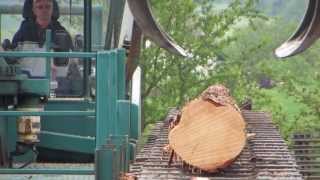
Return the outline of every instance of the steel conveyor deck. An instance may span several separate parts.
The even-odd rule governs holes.
[[[169,155],[163,155],[163,148],[168,142],[168,124],[170,118],[175,115],[176,111],[172,110],[164,121],[157,123],[149,138],[147,143],[138,154],[135,161],[130,168],[131,173],[139,179],[144,179],[148,180],[155,179],[191,179],[197,177],[206,177],[209,179],[228,179],[232,180],[243,179],[302,179],[302,175],[298,172],[296,163],[294,158],[288,150],[287,145],[281,137],[277,129],[271,121],[271,119],[267,113],[260,112],[244,111],[243,115],[247,123],[247,131],[250,133],[254,133],[257,135],[252,139],[248,140],[246,147],[238,158],[232,165],[220,172],[211,174],[206,174],[197,172],[193,172],[181,167],[183,166],[181,162],[175,162],[169,167],[168,165]]]

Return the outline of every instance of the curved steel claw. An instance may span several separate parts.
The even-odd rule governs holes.
[[[138,25],[144,34],[147,36],[154,42],[159,46],[163,48],[172,53],[187,57],[187,55],[186,51],[181,47],[174,42],[164,31],[162,31],[160,27],[153,18],[150,6],[148,0],[127,0],[131,11]]]
[[[297,30],[291,37],[289,40],[288,40],[275,50],[275,55],[278,57],[283,58],[295,55],[302,52],[312,45],[320,36],[320,1],[318,0],[309,0],[308,7],[302,22],[301,22],[300,26]]]

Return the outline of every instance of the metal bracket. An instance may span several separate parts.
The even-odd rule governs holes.
[[[299,27],[293,35],[285,42],[279,47],[275,50],[275,55],[280,58],[283,58],[295,55],[304,51],[314,43],[320,36],[320,1],[316,0],[309,0],[308,7],[302,22],[301,23]]]

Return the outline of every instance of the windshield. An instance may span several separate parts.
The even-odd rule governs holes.
[[[59,15],[55,14],[56,10],[53,8],[53,16],[55,16],[57,23],[51,23],[52,36],[51,37],[51,49],[56,52],[75,51],[84,51],[84,1],[82,0],[56,0],[59,10]],[[46,48],[44,45],[46,34],[41,28],[38,28],[34,36],[30,35],[26,38],[22,38],[16,35],[18,31],[22,30],[22,33],[31,34],[34,32],[25,32],[24,27],[25,25],[29,30],[30,23],[26,23],[25,11],[23,8],[24,2],[29,0],[0,0],[0,39],[2,44],[6,38],[12,43],[7,46],[14,50],[36,50],[41,49],[42,51]],[[51,87],[56,97],[62,97],[79,96],[83,94],[83,61],[78,59],[54,58],[51,67],[51,79],[52,77]],[[107,0],[92,0],[92,7],[91,30],[91,46],[93,51],[103,50],[105,41],[106,25],[108,13],[109,1]],[[30,43],[36,44],[37,47],[30,49],[26,49]],[[31,65],[25,61],[25,63],[29,70],[35,65]],[[38,6],[40,11],[43,6],[40,3]],[[95,72],[95,68],[91,68],[91,72]],[[37,71],[33,69],[32,72]]]

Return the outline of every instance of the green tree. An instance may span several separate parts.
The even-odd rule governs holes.
[[[281,130],[283,137],[289,140],[290,136],[296,132],[313,131],[319,128],[318,121],[320,116],[319,111],[319,75],[318,71],[320,64],[318,60],[319,54],[317,50],[319,45],[315,46],[301,55],[280,61],[274,57],[273,51],[281,42],[285,40],[296,27],[296,24],[286,23],[279,19],[271,19],[268,21],[255,21],[253,26],[237,30],[237,40],[233,42],[224,50],[224,54],[228,55],[225,59],[225,63],[216,68],[216,73],[230,75],[236,73],[236,76],[225,76],[222,80],[230,85],[234,96],[239,100],[249,97],[253,100],[255,110],[270,112],[274,121]],[[260,88],[260,84],[261,80],[266,78],[271,80],[273,84],[269,89]]]
[[[191,58],[183,58],[168,54],[167,52],[154,46],[152,43],[151,47],[144,48],[141,59],[141,63],[144,73],[144,86],[143,91],[145,118],[147,124],[162,118],[169,107],[182,105],[187,101],[194,97],[207,87],[214,72],[215,66],[223,61],[222,49],[236,39],[231,32],[234,26],[240,25],[244,22],[255,18],[259,15],[254,8],[254,0],[247,0],[243,2],[236,0],[232,1],[227,8],[217,11],[210,0],[200,0],[196,1],[190,0],[162,1],[152,1],[152,3],[156,16],[165,29],[179,42],[192,54]]]
[[[144,72],[144,96],[146,124],[163,118],[169,107],[181,106],[196,96],[209,85],[217,83],[225,84],[231,90],[233,95],[239,103],[246,98],[252,99],[255,110],[270,112],[275,123],[280,129],[283,136],[288,140],[293,133],[309,131],[313,132],[319,128],[318,121],[320,117],[320,94],[319,89],[320,85],[318,69],[320,68],[318,44],[301,55],[281,61],[274,57],[273,50],[289,37],[290,33],[294,31],[297,25],[296,21],[291,22],[280,18],[266,18],[258,14],[254,8],[254,1],[245,1],[245,3],[233,0],[227,8],[219,10],[214,9],[211,1],[204,1],[178,0],[174,2],[168,1],[152,1],[157,16],[162,24],[178,42],[182,42],[184,47],[190,51],[192,58],[186,59],[171,55],[153,45],[143,50],[141,62]],[[261,81],[264,79],[270,80],[270,87],[261,89]]]

